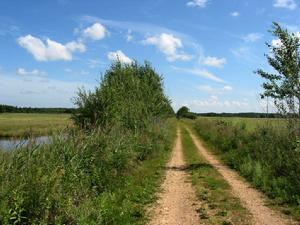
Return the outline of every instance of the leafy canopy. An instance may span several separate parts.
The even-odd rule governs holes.
[[[272,29],[270,32],[274,35],[276,39],[271,42],[273,43],[267,43],[270,53],[265,55],[269,63],[275,71],[271,73],[259,69],[256,73],[267,80],[263,84],[264,91],[261,95],[262,98],[267,97],[271,97],[275,99],[275,102],[280,109],[286,108],[290,112],[294,113],[299,108],[300,98],[300,82],[299,77],[300,73],[300,59],[299,44],[300,46],[299,37],[293,33],[289,33],[287,29],[283,29],[279,24],[274,22]]]

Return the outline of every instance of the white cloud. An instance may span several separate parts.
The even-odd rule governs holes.
[[[206,6],[208,2],[208,0],[193,0],[188,2],[187,1],[187,6],[196,7],[202,8],[206,7]]]
[[[122,63],[131,63],[134,61],[127,56],[120,50],[118,50],[114,52],[109,52],[107,55],[108,59],[112,61],[116,61],[118,60]]]
[[[205,57],[202,61],[203,64],[207,66],[216,67],[220,68],[224,66],[226,64],[226,60],[225,58],[221,58],[213,57],[207,56],[209,57]]]
[[[83,30],[83,34],[84,36],[89,38],[93,40],[100,40],[104,38],[106,36],[107,32],[106,28],[100,23],[98,22],[96,23],[95,23],[91,26]]]
[[[93,69],[106,66],[106,63],[102,62],[101,60],[89,59],[87,63],[89,67],[89,68]]]
[[[24,48],[30,53],[32,54],[34,58],[38,61],[48,61],[63,60],[67,61],[72,60],[72,53],[77,51],[81,52],[85,52],[85,47],[83,43],[73,41],[68,43],[64,45],[55,41],[48,39],[44,42],[40,39],[31,35],[27,35],[17,39],[19,45]]]
[[[246,35],[241,38],[246,42],[254,42],[262,38],[263,35],[259,33],[250,33]]]
[[[236,11],[229,14],[232,15],[230,16],[236,17],[240,16],[240,13]]]
[[[201,112],[230,112],[245,111],[249,111],[249,102],[247,99],[239,100],[221,100],[218,96],[214,95],[211,95],[208,99],[202,100],[203,99],[197,100],[192,100],[184,102],[180,105],[185,105],[191,109],[192,111]]]
[[[47,75],[47,73],[43,71],[38,71],[40,70],[35,69],[31,71],[27,71],[26,69],[22,68],[18,68],[16,72],[17,75],[24,76],[37,76],[46,77]]]
[[[131,29],[130,31],[129,29],[126,35],[126,41],[129,42],[133,40],[133,37]]]
[[[73,52],[77,51],[81,52],[85,52],[86,50],[86,46],[81,42],[73,41],[71,42],[70,42],[66,44],[66,48]]]
[[[232,91],[233,89],[231,86],[227,85],[223,87],[223,90],[226,91]]]
[[[156,46],[159,50],[167,56],[167,60],[172,62],[173,61],[179,60],[186,61],[191,60],[192,56],[182,53],[178,53],[178,49],[183,47],[183,45],[181,39],[175,37],[171,34],[163,33],[158,36],[153,36],[146,38],[143,42],[144,44]]]
[[[31,76],[31,80],[25,80],[20,76],[14,76],[10,74],[0,74],[0,81],[1,85],[0,92],[0,102],[4,104],[22,106],[45,107],[75,107],[72,103],[72,98],[75,97],[79,87],[84,87],[88,90],[92,90],[95,84],[71,81],[65,81],[50,79],[46,82],[41,82],[40,78],[36,76]]]
[[[221,83],[226,83],[223,80],[212,73],[204,69],[195,69],[183,68],[172,66],[172,68],[178,71],[185,73],[187,73],[195,75],[201,77],[211,80]]]
[[[294,0],[275,0],[273,6],[276,7],[280,8],[284,8],[292,10],[294,10],[297,6]]]
[[[233,90],[233,88],[231,86],[227,85],[220,88],[216,88],[209,85],[201,85],[196,88],[200,90],[201,91],[206,92],[210,94],[223,94],[224,92],[228,92]]]

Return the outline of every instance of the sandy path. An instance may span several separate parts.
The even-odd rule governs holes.
[[[162,192],[159,194],[157,204],[155,204],[153,209],[150,212],[151,216],[150,225],[191,225],[200,224],[199,216],[196,211],[197,207],[197,199],[194,191],[191,185],[187,180],[187,175],[185,171],[184,172],[185,164],[183,158],[181,138],[180,130],[177,130],[177,137],[175,146],[172,154],[171,159],[167,165],[166,177],[162,185]]]
[[[227,167],[223,165],[211,154],[205,149],[197,137],[188,128],[188,131],[192,138],[194,143],[198,149],[200,154],[211,164],[215,167],[228,183],[231,185],[233,194],[240,199],[245,208],[247,208],[253,217],[253,225],[285,225],[298,224],[291,220],[285,219],[283,215],[279,212],[273,210],[269,208],[264,205],[264,198],[262,194],[253,188],[246,182],[235,172]]]

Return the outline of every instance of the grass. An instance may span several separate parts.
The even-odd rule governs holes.
[[[199,215],[202,220],[203,224],[238,224],[240,225],[249,224],[249,213],[241,205],[238,199],[231,194],[231,189],[229,185],[215,169],[197,152],[197,149],[186,129],[182,129],[182,136],[184,156],[187,164],[187,169],[191,176],[190,178],[196,190],[197,197],[201,201],[202,205],[198,210]]]
[[[300,222],[300,172],[299,168],[300,158],[299,143],[296,136],[294,135],[284,126],[280,129],[275,126],[256,126],[249,128],[246,126],[240,126],[234,123],[222,122],[214,120],[198,120],[193,122],[189,121],[189,125],[193,127],[196,133],[222,162],[238,172],[242,176],[248,180],[252,185],[269,197],[267,200],[269,207],[273,207],[287,215],[289,215]]]
[[[30,148],[9,152],[0,152],[0,224],[97,224],[118,225],[141,224],[146,222],[145,206],[155,199],[155,193],[164,172],[164,166],[170,154],[175,136],[176,127],[176,120],[170,120],[166,123],[158,124],[144,132],[136,134],[118,129],[113,129],[105,133],[95,131],[87,134],[76,131],[74,134],[70,133],[63,138],[54,136],[53,142],[49,145],[43,145],[36,148]]]
[[[28,136],[33,135],[33,136],[50,134],[51,132],[59,130],[72,125],[72,122],[70,118],[70,114],[50,114],[28,113],[2,113],[0,116],[0,137],[15,137]]]
[[[252,118],[232,117],[201,117],[201,116],[196,119],[201,120],[211,120],[213,121],[220,120],[232,123],[234,125],[239,125],[244,124],[247,130],[253,130],[259,126],[269,126],[271,125],[279,128],[287,123],[286,119],[278,118]]]

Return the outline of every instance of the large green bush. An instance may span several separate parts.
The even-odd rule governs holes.
[[[163,91],[162,77],[156,73],[149,63],[142,65],[136,63],[128,64],[123,64],[120,62],[115,62],[105,73],[98,87],[92,92],[87,92],[80,89],[78,96],[75,100],[75,103],[78,107],[78,112],[73,117],[76,123],[82,127],[88,128],[98,126],[105,128],[113,126],[119,126],[136,131],[142,129],[146,128],[148,124],[167,117],[174,113],[170,105],[170,101],[165,95]]]
[[[237,170],[257,187],[273,198],[277,198],[281,203],[290,203],[300,205],[300,157],[299,144],[296,136],[283,126],[279,129],[270,125],[261,126],[251,130],[247,130],[245,124],[242,123],[235,125],[230,122],[226,122],[221,120],[204,120],[200,119],[195,123],[195,128],[197,132],[203,139],[211,144],[222,157],[228,165]]]

